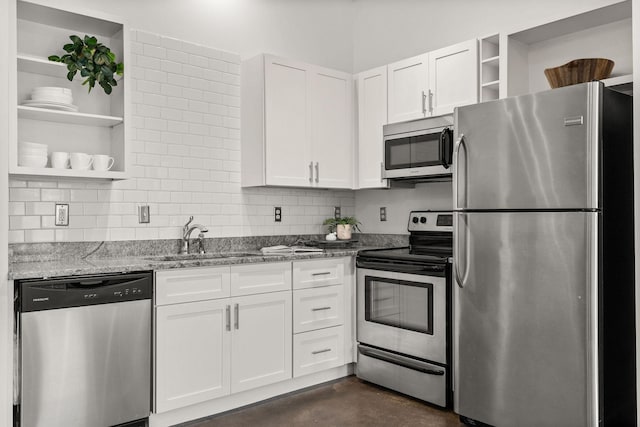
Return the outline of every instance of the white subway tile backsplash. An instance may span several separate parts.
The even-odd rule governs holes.
[[[128,67],[132,81],[131,179],[110,182],[69,180],[10,180],[9,242],[85,241],[180,238],[182,227],[190,215],[210,229],[207,237],[226,237],[254,235],[325,233],[320,222],[333,214],[333,206],[341,205],[344,213],[351,213],[355,204],[352,191],[344,191],[240,187],[240,59],[239,55],[143,31],[132,31],[132,59]],[[69,226],[56,226],[53,213],[55,202],[69,203]],[[151,224],[138,224],[137,208],[142,204],[150,204]],[[284,215],[282,224],[273,222],[273,206],[282,206]]]

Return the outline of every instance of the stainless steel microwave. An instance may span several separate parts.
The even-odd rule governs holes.
[[[452,176],[453,126],[453,115],[444,115],[403,122],[383,125],[384,151],[384,163],[383,178],[392,179],[424,179],[446,177]]]

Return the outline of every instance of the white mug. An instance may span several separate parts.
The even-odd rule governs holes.
[[[50,155],[51,168],[66,169],[70,167],[69,158],[69,153],[65,152],[52,152]]]
[[[86,153],[71,153],[70,158],[71,168],[78,170],[88,170],[91,166],[93,162],[92,156]]]
[[[107,155],[102,154],[98,154],[92,156],[93,164],[93,169],[97,171],[108,171],[113,167],[114,163],[114,158]]]

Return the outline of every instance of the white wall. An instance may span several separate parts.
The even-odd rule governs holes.
[[[358,72],[473,38],[494,34],[498,32],[524,28],[618,2],[620,0],[540,0],[536,1],[520,0],[392,0],[356,0],[353,32],[354,36],[353,50],[354,54],[353,71]]]
[[[51,7],[92,9],[120,16],[128,20],[131,28],[139,29],[235,53],[245,58],[261,53],[271,53],[341,70],[351,72],[353,56],[352,17],[353,8],[351,0],[112,0],[105,2],[94,0],[44,0]]]

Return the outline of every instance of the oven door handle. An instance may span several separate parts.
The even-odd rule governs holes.
[[[369,357],[417,371],[431,375],[440,376],[445,375],[445,370],[433,369],[432,365],[405,357],[363,346],[359,346],[358,351],[362,354]]]
[[[401,264],[380,262],[361,260],[357,260],[357,267],[397,272],[402,273],[429,273],[444,272],[445,268],[443,265],[419,265]]]

